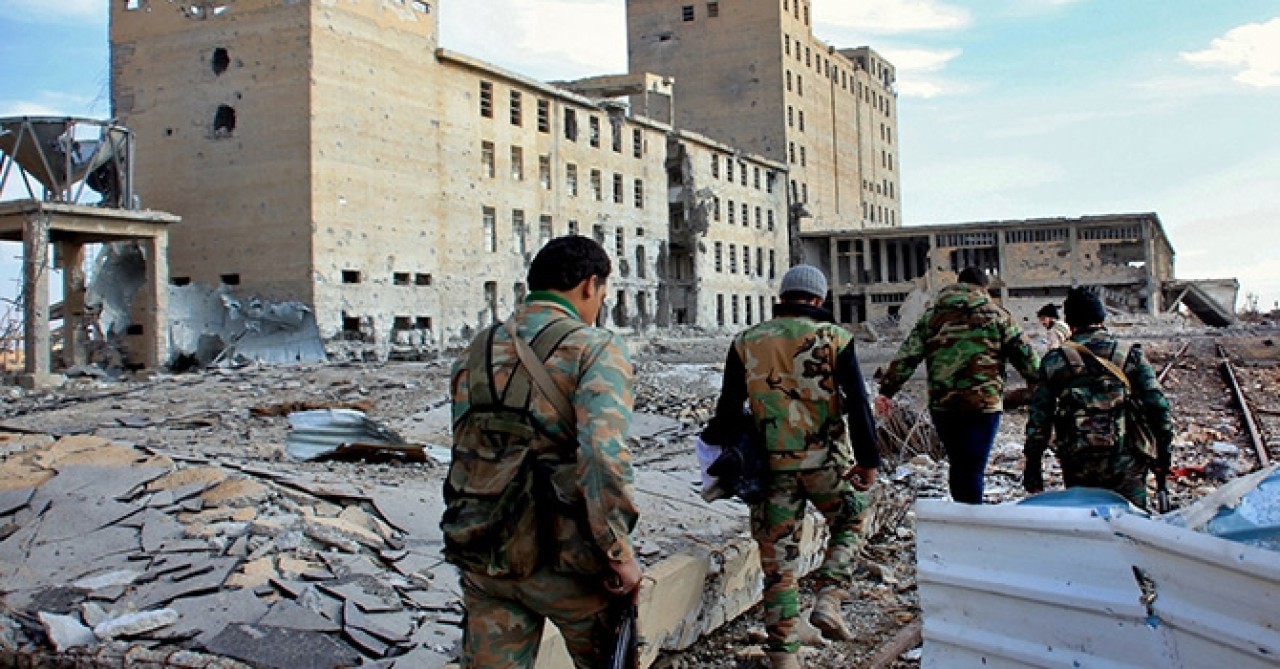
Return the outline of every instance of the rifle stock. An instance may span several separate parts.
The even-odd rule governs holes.
[[[637,605],[638,587],[630,593],[616,599],[610,609],[612,621],[611,626],[615,640],[611,654],[606,665],[606,669],[639,669],[639,638],[637,624],[638,610]]]

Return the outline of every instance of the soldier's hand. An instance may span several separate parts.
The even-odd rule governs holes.
[[[874,407],[876,415],[881,417],[886,416],[893,410],[893,403],[892,399],[883,395],[877,395],[874,401]]]
[[[847,473],[845,478],[851,483],[855,490],[862,491],[869,490],[875,482],[877,477],[877,469],[859,466],[855,466]]]
[[[623,596],[633,591],[640,582],[642,575],[641,567],[634,556],[633,556],[622,562],[608,562],[612,573],[606,575],[605,589],[610,593],[616,596]]]

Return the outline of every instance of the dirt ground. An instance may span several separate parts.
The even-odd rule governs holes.
[[[430,459],[425,463],[297,463],[283,450],[288,432],[287,412],[305,405],[356,405],[412,442],[448,449],[448,360],[421,363],[345,364],[230,369],[122,380],[80,378],[55,391],[29,392],[0,385],[0,431],[61,435],[88,434],[143,446],[172,457],[269,465],[395,484],[409,480],[430,484],[441,479],[445,466]],[[1225,480],[1258,468],[1260,460],[1222,372],[1219,345],[1231,358],[1256,420],[1256,428],[1272,459],[1280,456],[1280,355],[1274,342],[1279,332],[1242,329],[1227,331],[1188,329],[1166,332],[1120,331],[1118,335],[1142,342],[1157,371],[1170,367],[1164,383],[1177,424],[1171,494],[1181,506],[1215,489]],[[679,429],[633,442],[637,466],[659,469],[682,466],[674,456],[691,447],[693,437],[714,408],[727,337],[634,337],[631,342],[637,367],[637,410],[678,420]],[[807,666],[833,669],[867,665],[881,645],[920,616],[915,579],[913,518],[909,512],[901,522],[868,539],[854,601],[846,607],[847,620],[860,639],[807,648],[803,652]],[[663,653],[655,666],[668,669],[763,667],[763,623],[758,606],[685,651]],[[1026,413],[1023,409],[1009,412],[1003,420],[988,472],[987,503],[1020,500],[1021,445]],[[914,497],[946,497],[946,464],[919,456],[881,474],[884,483],[907,491]],[[859,344],[867,378],[894,354],[894,342]],[[924,386],[919,372],[904,394],[921,406]],[[884,667],[918,667],[917,647]],[[1061,484],[1052,465],[1045,473],[1050,488]],[[660,559],[668,546],[649,551],[648,560]],[[804,603],[811,605],[812,592],[804,591]]]

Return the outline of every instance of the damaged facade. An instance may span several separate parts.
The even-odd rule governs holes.
[[[1156,314],[1166,309],[1165,285],[1173,281],[1174,251],[1155,213],[1078,217],[1072,218],[1034,219],[811,234],[803,235],[805,257],[826,269],[832,277],[833,301],[838,321],[849,324],[895,320],[917,290],[929,295],[955,280],[960,270],[971,265],[985,270],[992,278],[992,292],[1016,318],[1030,318],[1047,302],[1061,303],[1070,287],[1087,284],[1103,286],[1108,304],[1125,312]]]
[[[149,205],[179,211],[186,223],[173,232],[170,254],[174,285],[202,284],[274,301],[296,300],[313,308],[321,336],[332,350],[342,339],[372,346],[382,355],[405,355],[465,343],[473,332],[509,312],[524,295],[527,263],[545,239],[574,232],[600,240],[616,263],[604,323],[624,330],[684,324],[729,328],[766,319],[780,272],[797,254],[789,230],[898,223],[897,180],[890,147],[897,130],[892,68],[868,50],[837,52],[813,39],[806,8],[754,0],[685,22],[681,5],[629,1],[633,73],[550,85],[439,47],[436,3],[375,0],[341,3],[240,0],[194,9],[151,0],[111,3],[113,113],[139,135],[138,190]],[[739,91],[732,103],[695,93],[711,77],[709,45],[681,39],[682,51],[666,61],[640,57],[651,27],[671,23],[753,45],[760,30],[772,31],[768,47],[718,67],[755,72],[754,91]],[[728,129],[730,120],[759,130],[745,134]]]

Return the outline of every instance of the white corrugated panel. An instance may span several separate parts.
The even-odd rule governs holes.
[[[1242,669],[1280,666],[1280,553],[1172,526],[1162,521],[1116,511],[1007,505],[971,506],[924,499],[917,504],[919,585],[924,622],[923,667],[1167,667]]]

